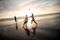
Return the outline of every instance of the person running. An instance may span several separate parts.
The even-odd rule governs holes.
[[[31,18],[32,16],[31,24],[34,22],[36,25],[35,27],[32,27],[34,36],[35,34],[36,28],[37,28],[37,24],[34,17],[33,12],[32,14]]]
[[[32,17],[31,24],[34,22],[37,26],[37,24],[34,17],[33,12],[31,16]],[[30,12],[31,13],[30,9],[28,9]]]
[[[14,18],[16,25],[16,31],[18,28],[17,23],[17,19],[15,15]]]
[[[37,26],[37,24],[34,17],[33,12],[32,14],[31,18],[32,16],[31,24],[34,22]]]
[[[24,28],[24,26],[25,26],[25,28],[27,28],[28,16],[26,15],[25,19],[23,24],[23,28]],[[26,26],[25,26],[26,25]]]

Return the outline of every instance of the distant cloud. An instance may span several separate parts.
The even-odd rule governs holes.
[[[42,8],[40,9],[46,8],[58,6],[60,6],[60,0],[0,0],[0,13],[8,12],[9,11],[20,10],[25,7],[26,8],[30,6],[30,7],[37,8]]]

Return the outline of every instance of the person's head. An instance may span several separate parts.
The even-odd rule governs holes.
[[[32,15],[33,17],[33,12]]]
[[[27,18],[27,15],[26,16]]]

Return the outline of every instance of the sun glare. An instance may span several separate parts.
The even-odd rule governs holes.
[[[30,28],[32,27],[31,24],[31,19],[30,17],[27,24],[29,29]]]

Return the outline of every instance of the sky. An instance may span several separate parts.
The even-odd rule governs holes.
[[[30,13],[31,12],[35,15],[43,14],[47,14],[51,13],[60,12],[60,0],[0,0],[0,18],[11,17],[16,15],[17,16],[25,16],[26,14],[30,15],[32,14],[30,14],[28,9],[30,9]]]

